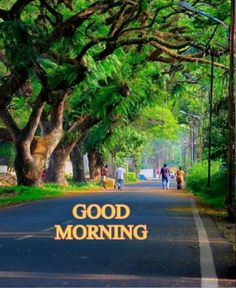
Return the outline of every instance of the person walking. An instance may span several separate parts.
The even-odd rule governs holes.
[[[121,190],[122,189],[124,185],[124,181],[125,169],[123,167],[119,166],[116,171],[116,175],[118,190]]]
[[[183,170],[182,171],[182,167],[179,167],[179,168],[176,173],[176,174],[177,190],[181,190],[182,188],[182,187],[184,180],[184,176],[185,174]]]
[[[105,166],[101,168],[101,182],[104,188],[106,189],[107,187],[106,188],[107,181],[108,169],[108,165],[105,165]]]
[[[164,164],[160,171],[159,178],[162,177],[162,185],[163,189],[169,189],[169,184],[170,170],[167,166],[167,164]]]

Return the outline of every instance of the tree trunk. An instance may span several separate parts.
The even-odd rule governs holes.
[[[33,186],[40,184],[42,179],[42,175],[44,167],[45,162],[45,158],[43,155],[39,154],[35,154],[31,155],[32,154],[27,151],[29,151],[28,147],[29,143],[25,142],[16,142],[15,146],[16,150],[16,155],[14,165],[16,173],[18,185]]]
[[[235,85],[236,81],[235,76],[235,68],[236,64],[235,60],[236,36],[236,5],[235,0],[231,0],[231,14],[230,37],[230,60],[229,81],[229,85],[228,108],[228,147],[227,151],[228,157],[228,165],[227,186],[227,190],[226,205],[229,219],[234,220],[236,215],[235,206],[233,203],[235,199],[235,131],[234,127],[235,123]]]
[[[136,176],[137,178],[139,173],[138,161],[136,157],[134,155],[133,157],[134,168],[134,172]]]
[[[89,170],[90,174],[90,179],[95,179],[96,175],[97,174],[99,174],[96,171],[96,159],[95,150],[90,150],[88,153]]]
[[[34,104],[33,108],[28,121],[24,128],[20,129],[14,119],[9,110],[5,108],[0,109],[0,116],[5,125],[8,129],[12,138],[15,143],[16,153],[15,163],[14,163],[16,172],[18,185],[22,185],[31,186],[39,184],[42,180],[43,169],[45,168],[46,161],[58,144],[62,136],[62,126],[64,106],[67,94],[63,92],[59,92],[58,98],[52,109],[52,114],[50,118],[50,129],[41,137],[35,135],[45,104],[44,97],[45,89],[42,89]]]
[[[72,163],[73,171],[73,178],[74,182],[79,182],[77,183],[86,182],[84,167],[83,158],[83,142],[85,141],[79,141],[75,146],[71,152],[70,154],[70,158]]]
[[[66,162],[68,158],[70,153],[73,149],[77,141],[76,142],[76,138],[73,142],[66,144],[59,143],[58,145],[51,155],[49,159],[49,165],[46,176],[46,181],[56,183],[60,185],[68,185],[68,183],[66,178],[65,171]]]
[[[51,155],[49,159],[49,166],[47,170],[46,179],[47,182],[51,182],[56,183],[62,185],[68,185],[68,183],[65,174],[65,167],[68,154],[65,149],[64,149],[60,147],[62,145],[58,145],[57,147]]]
[[[111,154],[111,167],[110,171],[112,171],[108,174],[113,178],[115,178],[116,174],[116,168],[115,163],[116,153],[114,152],[112,153]]]
[[[99,167],[102,167],[104,163],[101,155],[96,149],[91,149],[88,153],[89,168],[90,174],[90,179],[94,179],[98,177],[99,175]]]
[[[77,142],[83,142],[87,134],[88,129],[98,122],[96,119],[92,119],[92,120],[90,116],[81,120],[75,121],[67,132],[73,135],[74,131],[80,131],[79,135],[80,138],[76,137],[66,144],[67,140],[62,138],[61,141],[53,152],[50,158],[48,171],[46,177],[46,181],[56,183],[62,185],[66,185],[67,181],[65,175],[65,169],[66,161],[75,146]],[[73,173],[77,173],[76,169],[73,166]],[[80,163],[80,169],[82,166]],[[85,178],[83,175],[80,176]]]

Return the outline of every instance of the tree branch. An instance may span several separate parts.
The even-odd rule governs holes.
[[[8,14],[10,19],[19,18],[22,12],[25,7],[26,6],[30,3],[34,1],[32,0],[18,0],[12,7],[9,11]]]
[[[83,116],[72,124],[70,128],[69,127],[68,132],[73,132],[77,130],[78,132],[78,130],[82,132],[81,135],[96,124],[100,122],[101,120],[101,118],[95,118],[89,115],[90,116],[86,115],[88,116]]]
[[[106,0],[102,1],[98,1],[94,3],[90,6],[81,11],[64,22],[57,25],[54,30],[50,38],[50,41],[54,42],[58,40],[60,37],[65,36],[69,36],[79,27],[91,16],[98,11],[104,10],[105,11],[108,9],[118,6],[123,3],[121,2],[123,1],[111,1]]]
[[[131,39],[116,41],[110,51],[111,47],[107,47],[101,52],[96,57],[100,60],[104,58],[108,55],[112,53],[113,51],[119,47],[130,45],[150,44],[152,46],[159,49],[160,50],[176,59],[183,61],[190,62],[206,64],[211,64],[211,61],[205,59],[194,57],[191,56],[193,55],[185,55],[179,54],[172,50],[170,49],[179,49],[187,46],[190,43],[185,43],[178,45],[173,45],[156,37],[144,37],[142,38]],[[223,68],[224,69],[228,69],[228,67],[222,64],[216,62],[213,64],[217,67]],[[165,44],[166,46],[162,45]]]
[[[52,7],[44,0],[40,0],[41,4],[56,18],[56,24],[61,23],[63,20],[63,18],[61,14]]]
[[[50,133],[50,122],[48,118],[48,113],[44,112],[46,111],[44,109],[43,112],[42,112],[39,124],[41,131],[42,136],[44,136],[49,133]]]
[[[109,37],[113,37],[117,40],[118,36],[124,27],[133,19],[133,14],[134,16],[135,9],[133,9],[126,3],[122,5],[119,12],[118,13],[112,26],[109,33]]]
[[[62,131],[63,118],[64,106],[68,92],[66,91],[61,91],[60,94],[62,93],[62,95],[60,95],[60,99],[54,104],[51,110],[51,114],[50,121],[51,131],[61,129]]]
[[[11,137],[15,140],[17,138],[21,131],[19,128],[17,124],[13,118],[10,112],[9,112],[7,108],[2,108],[0,111],[0,116],[3,122],[8,129],[11,135]]]
[[[0,127],[0,139],[5,141],[8,142],[13,142],[14,140],[12,136],[12,135],[7,128]]]
[[[191,62],[205,64],[211,64],[211,61],[209,60],[200,58],[192,57],[192,55],[185,55],[177,54],[176,52],[169,49],[155,42],[150,42],[151,45],[159,49],[160,49],[168,55],[169,55],[178,60],[179,60],[187,62]],[[217,67],[225,69],[229,69],[228,67],[222,64],[216,62],[213,64]]]
[[[22,131],[22,137],[32,142],[39,124],[40,119],[45,105],[45,102],[41,99],[43,98],[42,95],[44,93],[44,89],[42,89],[35,103],[34,102],[34,107],[33,109],[26,125]]]
[[[162,10],[170,7],[174,5],[173,3],[169,4],[168,4],[161,7],[157,9],[153,18],[150,23],[150,24],[142,26],[141,26],[134,28],[128,28],[123,30],[119,35],[122,35],[126,33],[142,30],[149,28],[151,28],[154,24],[158,15],[161,11]]]
[[[17,78],[14,74],[14,71],[0,87],[0,109],[6,107],[10,102],[12,98],[12,95],[18,91],[22,86],[25,82],[27,78],[28,74],[26,71],[20,71],[20,73],[17,73]]]
[[[99,37],[101,38],[94,39],[92,40],[84,46],[76,58],[77,61],[80,61],[85,55],[88,50],[94,46],[98,44],[103,42],[115,40],[114,39],[113,37]]]

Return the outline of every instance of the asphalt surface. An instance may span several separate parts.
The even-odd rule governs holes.
[[[197,229],[192,208],[194,201],[191,195],[174,189],[168,190],[162,190],[159,180],[130,185],[121,191],[111,191],[82,193],[73,196],[34,202],[8,208],[0,209],[0,287],[203,287],[203,273],[208,283],[205,287],[235,287],[234,267],[234,257],[232,247],[217,229],[213,220],[205,216],[201,217],[208,239],[203,241],[200,235],[203,228]],[[81,240],[55,241],[55,224],[67,225],[90,224],[146,224],[149,232],[147,240],[142,241],[134,240]],[[88,204],[95,203],[100,205],[109,204],[127,204],[131,210],[129,218],[122,220],[87,219],[83,220],[75,220],[71,213],[73,206],[80,203]],[[208,263],[204,256],[204,242],[208,241],[213,258],[213,265],[217,276],[204,274],[202,268]],[[219,283],[214,285],[216,277]]]

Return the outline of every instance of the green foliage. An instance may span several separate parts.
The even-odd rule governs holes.
[[[127,175],[127,181],[133,182],[137,181],[137,178],[135,173],[133,172],[128,172]]]
[[[26,68],[30,68],[42,52],[46,47],[47,40],[46,42],[47,37],[43,30],[36,26],[32,24],[28,24],[18,20],[12,21],[7,21],[0,23],[0,37],[3,41],[3,45],[6,52],[6,55],[11,64],[15,69],[20,71]]]
[[[50,187],[50,186],[43,188],[37,187],[33,187],[17,186],[15,187],[10,187],[0,188],[0,196],[1,194],[0,201],[0,206],[6,206],[35,200],[44,199],[57,196],[62,192],[62,189],[54,187]]]
[[[120,59],[116,56],[115,52],[113,56],[112,54],[102,61],[95,61],[95,59],[90,55],[86,55],[86,57],[84,57],[85,62],[89,68],[88,69],[87,78],[86,76],[85,83],[89,89],[95,88],[99,88],[102,86],[98,83],[101,83],[101,80],[107,84],[108,84],[108,78],[114,78],[114,75],[118,73],[121,68],[122,63],[121,63]]]
[[[100,186],[98,184],[91,182],[88,183],[72,184],[69,186],[61,186],[54,184],[46,184],[42,187],[28,187],[24,186],[4,187],[0,187],[0,207],[2,207],[36,200],[40,200],[49,198],[56,197],[64,193],[85,191],[92,189],[96,189]]]
[[[0,141],[0,157],[2,164],[7,165],[10,167],[13,167],[13,164],[15,156],[15,152],[14,147],[12,143],[8,143]]]
[[[97,148],[105,154],[113,153],[119,158],[131,157],[139,162],[147,142],[163,139],[176,140],[179,123],[189,127],[189,118],[179,112],[180,110],[197,115],[201,114],[204,121],[202,129],[204,131],[203,142],[207,146],[208,110],[208,92],[201,89],[201,85],[188,82],[181,72],[188,71],[201,83],[208,87],[210,82],[210,65],[180,62],[158,49],[161,58],[172,61],[170,65],[159,61],[150,61],[155,48],[150,44],[122,46],[114,51],[110,49],[112,54],[102,60],[98,56],[101,51],[116,45],[116,37],[110,42],[101,41],[89,49],[81,60],[77,57],[86,45],[94,40],[109,37],[112,29],[117,24],[116,19],[123,4],[109,9],[98,10],[93,14],[84,16],[70,27],[64,27],[64,31],[59,31],[55,41],[49,42],[52,31],[60,26],[55,20],[52,9],[62,15],[63,23],[73,15],[77,15],[85,8],[96,3],[95,1],[76,0],[72,1],[49,1],[51,12],[39,1],[34,1],[25,6],[18,20],[11,21],[0,19],[0,47],[10,64],[9,67],[0,62],[0,80],[3,84],[12,71],[30,70],[28,79],[32,86],[32,95],[27,95],[19,90],[10,104],[12,114],[21,128],[25,126],[30,112],[41,89],[40,81],[35,69],[39,63],[45,72],[49,89],[56,90],[62,87],[69,90],[69,94],[64,115],[64,128],[67,132],[69,127],[82,116],[91,116],[99,121],[90,131],[86,143],[86,150]],[[228,64],[229,60],[223,49],[227,44],[225,29],[220,25],[205,17],[183,13],[172,14],[178,10],[177,1],[168,2],[164,0],[127,1],[126,6],[136,3],[130,10],[136,9],[141,2],[141,7],[124,24],[125,29],[134,28],[153,23],[147,30],[132,30],[117,37],[121,40],[141,39],[142,36],[159,35],[161,39],[176,45],[186,41],[193,42],[194,46],[189,45],[178,51],[182,56],[191,53],[203,53],[195,45],[205,48],[210,46],[218,50],[222,56],[215,58],[217,62]],[[212,154],[215,159],[226,158],[226,135],[227,107],[222,105],[227,94],[223,80],[225,71],[215,69],[213,101],[214,110],[213,121],[213,145]],[[222,20],[229,24],[230,1],[207,0],[203,2],[189,0],[188,3]],[[71,133],[65,133],[65,144],[78,137],[80,132],[74,131]],[[0,2],[0,8],[9,10],[16,1],[10,0]],[[81,68],[81,63],[85,64],[87,70],[85,80]],[[152,22],[157,9],[169,5],[160,10],[156,19]],[[50,110],[49,103],[44,110]],[[122,27],[118,27],[118,31],[122,33]],[[76,83],[79,78],[83,83]]]
[[[178,128],[178,126],[176,120],[170,110],[168,109],[163,108],[158,105],[153,106],[155,107],[150,107],[144,108],[139,119],[138,119],[134,125],[150,137],[148,138],[159,139],[164,138],[168,140],[172,139],[173,140],[177,138]]]
[[[211,163],[211,185],[212,186],[208,187],[208,177],[207,179],[208,171],[208,165],[207,161],[196,163],[193,167],[189,172],[186,178],[187,184],[187,189],[202,198],[204,202],[217,208],[224,208],[224,202],[226,194],[227,180],[226,171],[221,167],[221,163],[213,161]]]

